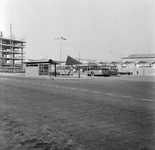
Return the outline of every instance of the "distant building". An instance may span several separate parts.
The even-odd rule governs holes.
[[[79,61],[84,65],[93,65],[97,63],[97,61],[93,59],[87,59],[79,58],[81,59],[77,58],[74,58],[78,61]]]
[[[133,73],[135,75],[155,75],[155,54],[133,54],[131,55],[127,56],[129,57],[124,57],[122,58],[123,62],[120,69],[122,71],[129,71]]]
[[[0,72],[9,72],[13,73],[20,72],[24,72],[23,62],[24,60],[24,50],[26,41],[23,39],[18,39],[14,37],[7,38],[3,36],[2,31],[0,34]]]
[[[128,57],[123,57],[123,65],[128,64],[127,66],[129,66],[127,67],[131,66],[131,63],[133,67],[136,66],[137,68],[142,67],[153,67],[155,60],[155,54],[131,54],[133,55],[129,55]]]

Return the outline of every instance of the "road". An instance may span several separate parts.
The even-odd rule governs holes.
[[[155,77],[138,77],[134,76],[116,77],[100,77],[80,79],[54,79],[56,80],[35,78],[0,76],[0,111],[1,115],[0,122],[0,149],[7,150],[34,150],[39,149],[49,150],[53,149],[62,150],[107,150],[111,149],[120,150],[155,150],[155,102]]]

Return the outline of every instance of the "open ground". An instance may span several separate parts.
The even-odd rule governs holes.
[[[152,76],[148,77],[125,76],[117,77],[99,77],[76,79],[67,79],[61,78],[52,80],[50,79],[6,76],[0,75],[0,115],[0,149],[5,150],[85,150],[154,150],[155,148],[155,81],[155,77]]]

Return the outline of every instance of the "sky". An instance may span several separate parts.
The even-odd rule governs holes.
[[[14,36],[18,38],[26,38],[25,58],[32,58],[30,59],[45,57],[55,60],[60,60],[60,54],[61,56],[61,60],[66,60],[68,55],[74,58],[94,59],[98,61],[119,61],[121,57],[125,57],[131,54],[142,54],[155,53],[155,0],[0,0],[0,31],[2,31],[4,36],[10,36],[10,24],[12,24],[12,31]],[[68,40],[61,40],[61,45],[59,40],[54,39],[59,37],[63,37]],[[59,51],[61,46],[61,52]]]

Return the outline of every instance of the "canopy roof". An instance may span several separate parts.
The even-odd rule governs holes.
[[[141,61],[137,63],[140,64],[145,64],[150,63],[145,61]]]
[[[136,62],[131,61],[128,61],[124,62],[124,64],[134,64]]]
[[[64,63],[64,61],[58,61],[50,59],[28,59],[23,63],[28,64],[36,64],[45,63],[49,63],[49,60],[52,60],[52,63],[50,64],[57,64]]]
[[[82,63],[73,58],[69,56],[68,56],[66,61],[66,65],[73,65],[82,64]]]
[[[95,64],[96,62],[96,60],[90,59],[88,59],[80,58],[80,60],[81,63],[86,64],[93,64],[91,63]],[[78,61],[79,59],[79,58],[76,58],[74,59]]]

